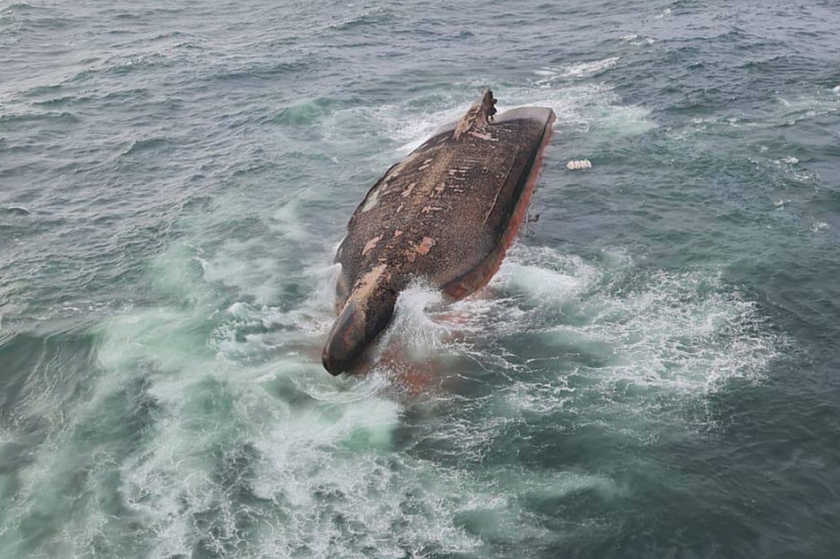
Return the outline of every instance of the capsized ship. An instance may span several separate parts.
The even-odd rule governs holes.
[[[486,284],[498,269],[522,222],[539,174],[543,152],[550,140],[555,116],[550,108],[530,107],[512,109],[497,115],[492,91],[487,90],[459,121],[445,126],[403,160],[390,168],[371,188],[350,219],[346,236],[336,253],[336,262],[342,264],[337,284],[337,318],[328,337],[322,356],[325,368],[334,376],[350,370],[389,324],[400,292],[417,279],[440,289],[450,301],[464,298]]]

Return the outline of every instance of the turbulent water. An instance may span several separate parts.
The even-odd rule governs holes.
[[[25,3],[0,2],[0,558],[275,558],[836,557],[840,535],[840,9],[834,0],[725,2],[721,0],[471,1],[161,2],[31,0]],[[501,107],[548,105],[559,117],[527,225],[494,281],[477,295],[451,306],[420,284],[402,295],[393,326],[380,344],[381,361],[366,377],[331,378],[320,365],[320,350],[332,321],[332,256],[353,209],[376,178],[446,120],[466,109],[485,87],[492,87]],[[567,161],[589,158],[592,170],[567,171]]]

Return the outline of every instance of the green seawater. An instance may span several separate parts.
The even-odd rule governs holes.
[[[724,2],[720,0],[549,2],[163,1],[0,2],[0,559],[49,558],[727,558],[835,558],[840,545],[840,60],[840,9],[829,0]],[[503,109],[527,104],[552,107],[558,119],[526,227],[489,287],[452,306],[421,284],[402,294],[393,324],[380,343],[381,362],[366,376],[332,378],[320,365],[320,351],[333,319],[333,257],[350,215],[374,181],[444,122],[464,111],[489,86]],[[566,162],[589,158],[592,170],[568,171]]]

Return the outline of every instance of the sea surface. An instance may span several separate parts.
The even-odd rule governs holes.
[[[726,558],[835,558],[840,554],[840,5],[834,0],[347,1],[0,0],[0,558],[254,558]],[[463,112],[489,86],[503,109],[523,105],[551,106],[558,118],[527,224],[496,278],[480,293],[451,306],[419,283],[401,296],[394,324],[380,344],[381,362],[364,376],[332,378],[320,365],[320,351],[333,318],[333,255],[350,215],[374,181],[445,121]],[[566,162],[589,158],[592,170],[568,171]]]

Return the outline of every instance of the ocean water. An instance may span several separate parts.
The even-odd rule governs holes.
[[[840,545],[840,11],[835,0],[491,1],[80,1],[0,1],[0,558],[765,558],[835,558]],[[332,321],[332,257],[352,211],[374,181],[443,122],[463,111],[489,86],[503,108],[525,105],[551,106],[559,117],[526,228],[489,287],[452,306],[420,284],[401,295],[394,324],[380,344],[381,362],[367,376],[332,378],[320,367],[320,350]],[[573,158],[593,161],[589,171],[567,171]]]

